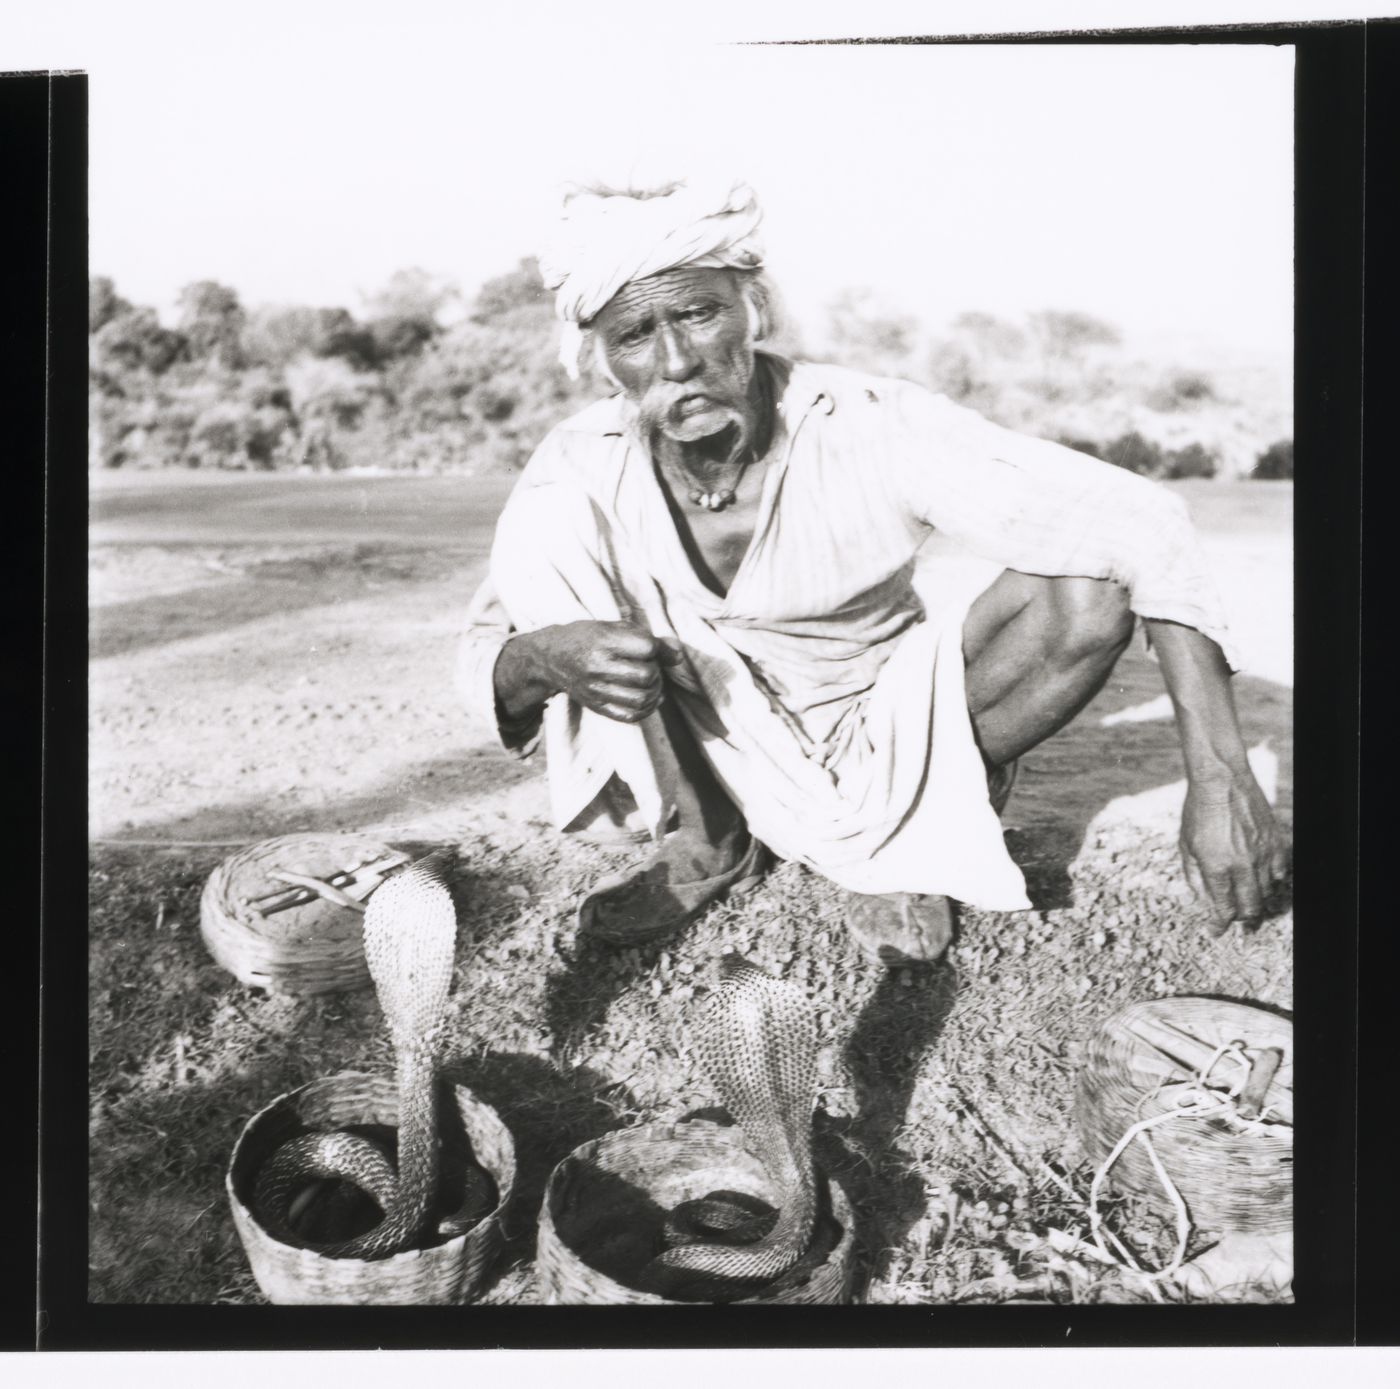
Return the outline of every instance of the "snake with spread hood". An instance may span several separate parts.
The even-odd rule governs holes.
[[[384,882],[368,900],[362,934],[366,959],[391,1036],[398,1094],[397,1168],[370,1140],[342,1132],[305,1134],[282,1145],[262,1166],[255,1186],[253,1210],[271,1235],[333,1257],[382,1258],[418,1245],[428,1236],[438,1188],[439,1156],[435,1076],[444,1035],[457,932],[456,913],[436,856],[429,856]],[[310,1182],[332,1178],[352,1183],[373,1198],[384,1217],[363,1235],[331,1244],[310,1244],[293,1233],[295,1200]],[[489,1180],[469,1168],[463,1207],[438,1225],[437,1235],[462,1233],[488,1211],[491,1198]]]
[[[781,1198],[776,1220],[753,1214],[754,1202],[738,1193],[720,1192],[676,1208],[667,1224],[666,1239],[692,1241],[666,1249],[646,1266],[646,1280],[659,1290],[680,1296],[735,1295],[767,1283],[793,1268],[808,1253],[817,1219],[817,1184],[812,1148],[812,1119],[817,1087],[817,1022],[812,1004],[800,990],[731,952],[721,961],[721,983],[707,1002],[696,1036],[698,1057],[729,1112],[739,1123],[749,1152],[760,1161]]]

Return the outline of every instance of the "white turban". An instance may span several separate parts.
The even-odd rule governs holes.
[[[571,378],[577,379],[581,328],[628,282],[684,266],[754,270],[762,265],[762,247],[755,233],[761,217],[752,189],[742,181],[688,180],[658,193],[619,193],[572,188],[566,194],[560,226],[539,258],[544,287],[556,291],[556,312],[565,324],[559,359]]]

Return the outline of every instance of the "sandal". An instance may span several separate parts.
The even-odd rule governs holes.
[[[955,920],[951,899],[939,894],[892,893],[874,895],[847,893],[847,926],[867,961],[889,967],[911,964],[930,964],[942,958],[953,940]]]
[[[662,935],[686,923],[721,897],[741,895],[756,888],[772,863],[768,850],[757,840],[750,837],[748,850],[731,869],[713,877],[684,883],[648,882],[646,876],[656,865],[636,868],[604,878],[579,904],[577,921],[581,937],[617,945],[638,944]],[[624,897],[631,898],[624,910],[613,910]]]

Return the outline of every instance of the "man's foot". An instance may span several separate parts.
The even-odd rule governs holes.
[[[915,963],[933,963],[941,958],[953,940],[954,918],[951,900],[939,894],[894,893],[877,895],[847,893],[847,921],[850,931],[866,958],[874,963],[890,966]]]
[[[654,857],[642,866],[602,880],[577,909],[580,938],[620,945],[636,944],[669,933],[721,898],[755,889],[771,862],[767,849],[745,832],[729,837],[718,847],[695,835],[679,831],[667,839]]]
[[[848,893],[847,923],[863,954],[873,963],[891,965],[937,962],[946,952],[954,936],[955,916],[952,901],[944,895],[901,893],[874,895]],[[993,808],[999,816],[1010,797],[1018,772],[1017,759],[1002,765],[987,768],[988,797]]]

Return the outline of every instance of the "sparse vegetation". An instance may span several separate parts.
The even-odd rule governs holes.
[[[182,292],[177,327],[165,328],[150,308],[133,307],[119,296],[110,280],[94,279],[90,292],[92,464],[101,468],[181,466],[243,470],[298,467],[470,472],[519,468],[549,427],[597,392],[571,383],[553,360],[553,313],[530,261],[486,284],[455,323],[445,321],[461,297],[456,288],[421,271],[401,272],[367,302],[362,319],[341,307],[266,306],[247,314],[231,288],[200,281]]]
[[[466,297],[451,283],[420,270],[402,271],[366,300],[358,316],[346,307],[262,306],[248,310],[229,287],[203,280],[183,290],[174,327],[163,326],[152,309],[127,303],[109,279],[95,278],[90,286],[92,465],[99,468],[364,469],[467,473],[516,470],[553,423],[602,392],[599,382],[572,383],[555,361],[556,322],[533,261],[526,260]],[[1098,457],[1151,455],[1143,465],[1116,460],[1154,477],[1277,476],[1278,458],[1250,474],[1266,441],[1287,427],[1286,384],[1256,374],[1232,385],[1210,371],[1137,361],[1116,326],[1084,313],[1049,309],[1015,321],[984,312],[962,312],[940,336],[907,310],[854,288],[831,301],[823,342],[805,352],[789,330],[777,348],[927,384],[1009,426],[1044,437],[1069,440]]]
[[[451,1035],[454,1071],[498,1107],[517,1138],[522,1167],[515,1233],[486,1301],[535,1302],[532,1241],[538,1200],[551,1165],[579,1143],[615,1127],[677,1117],[717,1102],[692,1054],[692,1018],[726,946],[802,986],[821,1009],[819,1153],[824,1167],[846,1183],[858,1214],[859,1298],[871,1303],[1144,1301],[1147,1286],[1086,1252],[1088,1168],[1077,1141],[1072,1108],[1081,1047],[1097,1021],[1127,1002],[1174,993],[1215,993],[1291,1006],[1291,916],[1213,941],[1184,897],[1175,845],[1180,749],[1168,720],[1102,721],[1161,697],[1160,673],[1135,643],[1106,690],[1072,725],[1027,758],[1004,823],[1037,910],[1022,913],[964,912],[954,950],[939,969],[884,971],[864,963],[847,935],[839,891],[793,863],[781,866],[752,897],[715,908],[691,928],[638,950],[583,949],[572,918],[578,893],[635,851],[593,849],[552,832],[544,776],[463,723],[446,670],[462,607],[481,571],[481,549],[442,541],[467,516],[484,527],[506,491],[497,479],[367,479],[375,543],[320,542],[296,530],[315,509],[282,507],[261,543],[113,543],[93,550],[93,615],[90,921],[90,1296],[101,1302],[247,1303],[259,1300],[223,1197],[223,1169],[243,1122],[282,1091],[338,1069],[388,1069],[389,1043],[373,993],[285,1000],[244,990],[212,962],[197,932],[200,887],[234,842],[309,829],[370,829],[396,844],[456,846],[461,923]],[[1247,744],[1271,740],[1279,755],[1279,813],[1291,818],[1288,689],[1244,675],[1236,683]],[[1185,485],[1219,543],[1260,523],[1257,488]],[[1257,541],[1227,591],[1287,610],[1287,560],[1260,567]],[[1153,1205],[1118,1202],[1107,1213],[1114,1228],[1151,1249],[1160,1231]],[[269,478],[168,478],[193,496],[285,490]],[[321,495],[341,494],[328,529],[343,534],[363,482],[323,478]],[[423,488],[450,522],[429,536],[404,494]],[[99,484],[130,495],[169,492],[115,476]]]
[[[1106,460],[1129,471],[1151,477],[1161,476],[1164,469],[1164,455],[1161,447],[1134,431],[1120,437],[1108,445],[1104,455]]]
[[[1289,439],[1275,442],[1258,457],[1250,476],[1262,480],[1275,480],[1292,479],[1294,475],[1294,456],[1293,441]]]

